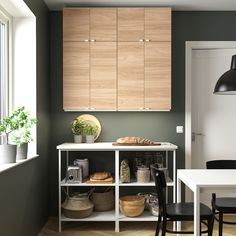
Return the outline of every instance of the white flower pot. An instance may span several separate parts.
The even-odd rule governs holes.
[[[19,146],[19,147],[17,146],[16,160],[20,160],[27,159],[28,147],[28,143],[26,143]]]
[[[0,145],[0,164],[13,163],[17,162],[16,161],[16,147],[18,146],[14,145],[8,144],[2,144],[4,145]]]
[[[82,135],[74,135],[74,143],[82,143]]]
[[[86,143],[94,143],[94,135],[86,135]]]

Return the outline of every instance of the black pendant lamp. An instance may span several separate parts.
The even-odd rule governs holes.
[[[231,95],[236,95],[236,55],[233,55],[232,58],[231,65],[231,69],[226,72],[220,77],[215,86],[214,93],[214,94]]]

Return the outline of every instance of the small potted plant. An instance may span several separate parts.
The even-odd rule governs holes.
[[[22,110],[24,110],[24,106],[15,111],[10,115],[4,118],[0,121],[0,133],[2,134],[3,138],[3,144],[0,145],[0,162],[1,164],[6,163],[12,163],[16,162],[16,147],[18,146],[9,143],[9,139],[10,135],[11,135],[22,127],[24,126],[24,114],[22,114]]]
[[[79,118],[75,118],[72,122],[72,131],[74,135],[74,142],[77,143],[82,143],[82,137],[84,130],[85,125],[84,120]]]
[[[84,129],[84,133],[86,136],[86,143],[94,143],[94,137],[98,129],[99,128],[95,125],[89,124],[91,123],[86,123]]]
[[[17,145],[16,160],[20,160],[25,159],[27,158],[28,148],[28,143],[30,143],[33,139],[30,130],[33,125],[37,123],[37,121],[35,118],[31,118],[30,115],[31,114],[27,111],[26,111],[24,107],[22,107],[18,110],[19,112],[18,117],[19,115],[19,123],[20,125],[18,129],[14,131],[11,135],[11,140]]]

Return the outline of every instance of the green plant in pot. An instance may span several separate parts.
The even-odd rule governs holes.
[[[33,139],[31,133],[31,129],[33,125],[37,123],[37,122],[36,118],[33,118],[31,117],[29,112],[24,109],[26,108],[22,107],[18,109],[18,114],[19,128],[11,134],[11,140],[17,145],[17,149],[16,158],[18,160],[26,159],[27,158],[28,148],[28,143],[29,143],[34,140]]]
[[[94,143],[94,138],[97,132],[98,128],[98,126],[90,124],[91,123],[86,123],[84,129],[84,133],[86,136],[86,143]]]
[[[72,132],[74,135],[74,142],[77,143],[82,143],[82,136],[84,132],[84,129],[85,125],[84,120],[79,118],[75,118],[72,122],[71,126],[72,124],[71,130],[72,128]]]
[[[3,118],[0,122],[0,132],[2,137],[3,135],[3,144],[0,145],[0,162],[1,164],[6,163],[14,163],[16,160],[16,147],[18,146],[9,143],[10,136],[24,126],[25,122],[25,116],[24,112],[22,115],[22,111],[24,111],[24,107],[22,107],[12,112],[12,114],[8,116]]]

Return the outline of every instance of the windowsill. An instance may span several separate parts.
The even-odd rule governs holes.
[[[20,165],[25,163],[26,162],[30,161],[40,156],[38,154],[33,156],[26,158],[28,159],[20,160],[16,161],[16,163],[2,164],[0,166],[0,173],[5,172],[5,171],[13,168]]]

